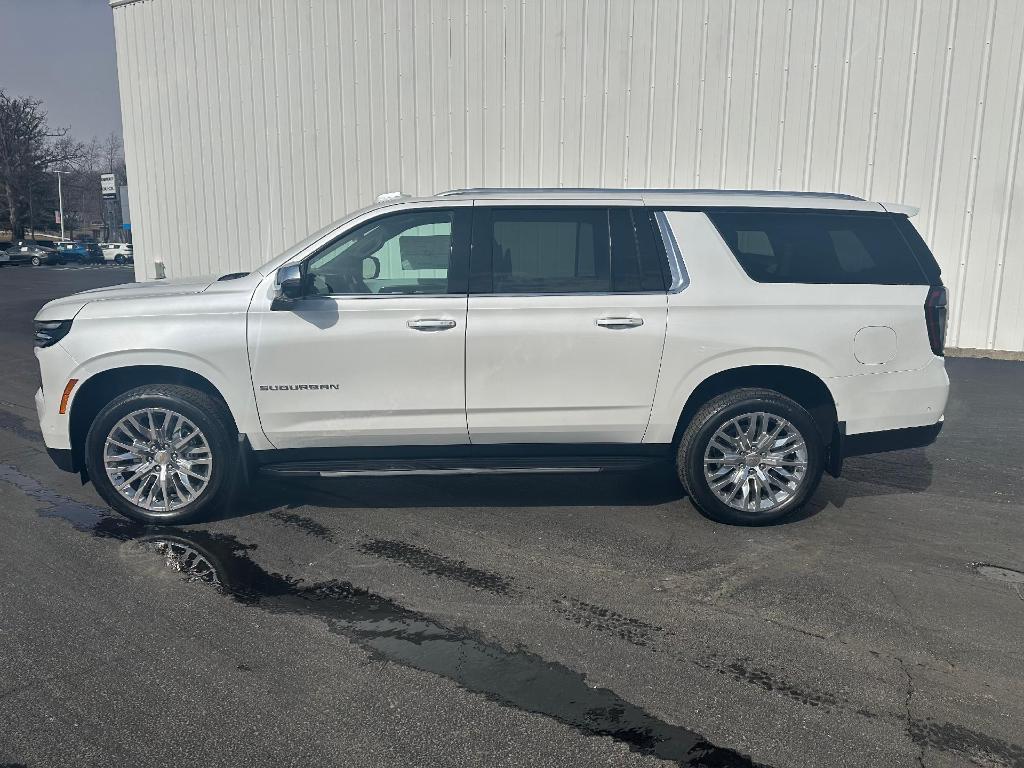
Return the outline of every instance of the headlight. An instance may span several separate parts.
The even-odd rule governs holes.
[[[35,321],[34,326],[34,343],[35,347],[43,348],[51,346],[59,341],[67,335],[71,328],[72,324],[72,320],[62,320],[58,321]]]

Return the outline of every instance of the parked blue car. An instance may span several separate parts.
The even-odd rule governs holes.
[[[87,263],[104,263],[104,257],[101,249],[96,243],[72,241],[62,241],[57,244],[57,248],[65,260],[70,262]]]

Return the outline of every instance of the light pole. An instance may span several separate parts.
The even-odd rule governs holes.
[[[62,174],[67,173],[67,171],[54,171],[58,176],[59,216],[60,214],[61,241],[65,241],[65,232],[62,187]]]

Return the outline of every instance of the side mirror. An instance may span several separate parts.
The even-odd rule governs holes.
[[[271,306],[271,310],[277,311],[293,309],[296,300],[304,295],[306,282],[302,273],[302,265],[287,265],[277,270],[276,283],[276,293]]]

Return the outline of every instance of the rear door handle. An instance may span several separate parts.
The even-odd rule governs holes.
[[[440,331],[450,329],[456,327],[456,321],[451,319],[416,319],[407,321],[408,327],[415,330],[424,331]]]
[[[630,328],[642,326],[644,322],[642,318],[633,316],[621,317],[609,317],[607,316],[596,319],[596,324],[601,327],[615,329]]]

